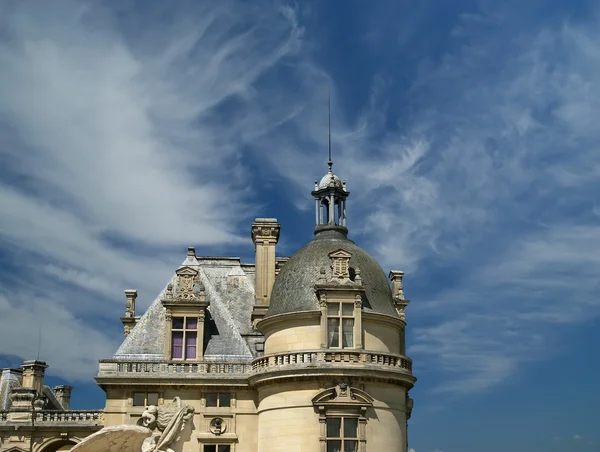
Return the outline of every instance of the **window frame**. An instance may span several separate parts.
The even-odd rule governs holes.
[[[222,447],[228,447],[230,451],[224,451],[227,452],[233,452],[233,444],[225,443],[204,443],[206,444],[202,444],[202,452],[208,452],[207,447],[214,446],[215,446],[215,452],[221,452],[219,449]]]
[[[326,307],[326,326],[327,348],[332,349],[352,349],[356,348],[356,327],[355,302],[351,300],[328,300]],[[344,332],[346,331],[344,325],[344,320],[352,320],[351,330],[352,340],[350,345],[344,345]],[[330,319],[337,320],[337,345],[331,345],[330,336]],[[351,314],[344,313],[344,306],[350,307]],[[337,307],[337,313],[334,314],[330,312],[330,307],[335,307]]]
[[[136,391],[132,392],[132,406],[135,407],[139,407],[146,408],[147,406],[154,405],[158,405],[161,398],[161,393],[157,391]],[[136,404],[135,401],[135,395],[138,394],[144,394],[144,401],[143,405]],[[150,404],[148,400],[149,398],[149,394],[156,394],[156,398],[157,402],[156,404]]]
[[[197,314],[176,313],[178,314],[173,315],[171,319],[170,338],[170,356],[172,361],[197,361],[199,356],[198,350],[199,346],[200,330],[199,326],[200,320]],[[182,337],[182,343],[181,358],[174,358],[174,333],[181,333]],[[196,337],[195,342],[195,353],[193,357],[187,357],[187,347],[186,340],[189,333],[194,333]],[[196,327],[193,329],[187,327],[188,319],[196,319]],[[183,319],[183,328],[174,328],[175,319]]]
[[[214,392],[208,392],[204,393],[205,407],[214,409],[221,408],[232,408],[232,402],[234,397],[232,392],[226,391],[216,391]],[[217,403],[216,405],[208,405],[208,394],[216,394],[217,398],[216,397]],[[225,394],[229,396],[229,400],[227,405],[221,405],[221,395],[225,395]]]
[[[358,414],[342,413],[340,414],[332,414],[326,417],[325,421],[326,429],[325,442],[327,451],[329,448],[329,444],[335,442],[339,442],[340,446],[340,452],[345,452],[345,443],[351,441],[355,443],[355,452],[359,452],[360,442],[360,432],[359,434],[360,417]],[[340,424],[339,428],[340,432],[340,436],[330,436],[329,431],[330,422],[334,419],[340,419]],[[346,421],[350,419],[355,420],[356,421],[355,432],[355,436],[350,437],[346,437]]]

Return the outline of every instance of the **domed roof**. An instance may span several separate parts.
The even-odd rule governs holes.
[[[330,171],[323,176],[318,185],[318,190],[329,188],[338,188],[343,189],[343,184],[339,177]]]
[[[351,253],[350,264],[351,269],[359,268],[361,278],[366,289],[365,298],[362,305],[365,310],[398,317],[392,298],[391,290],[386,276],[382,269],[374,258],[347,238],[343,232],[329,229],[319,232],[313,241],[293,255],[285,264],[275,280],[270,299],[270,305],[265,317],[300,311],[316,310],[320,309],[315,291],[315,285],[320,277],[320,269],[325,268],[327,277],[331,276],[331,261],[328,253],[341,249]]]

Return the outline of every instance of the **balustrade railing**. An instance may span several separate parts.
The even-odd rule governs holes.
[[[99,368],[99,376],[126,376],[133,377],[140,376],[167,375],[173,378],[180,376],[186,378],[192,376],[213,375],[219,378],[233,378],[269,370],[276,367],[287,366],[309,366],[347,364],[374,366],[403,371],[412,372],[412,361],[407,357],[400,355],[360,350],[329,350],[308,350],[310,351],[286,352],[268,355],[257,358],[250,363],[223,363],[201,362],[197,363],[189,362],[176,363],[172,362],[114,361],[101,361]]]
[[[99,371],[100,375],[122,374],[135,375],[167,374],[173,377],[181,376],[186,377],[193,375],[208,374],[218,374],[223,377],[241,375],[248,373],[251,369],[251,363],[224,363],[202,362],[197,363],[187,362],[178,363],[170,362],[145,362],[123,361],[101,361],[99,367]]]
[[[253,372],[269,370],[272,368],[291,365],[300,366],[316,366],[320,364],[330,364],[345,363],[363,365],[372,365],[380,367],[402,370],[412,372],[412,362],[409,358],[399,355],[358,350],[322,351],[310,351],[288,352],[274,354],[261,357],[254,360],[252,364]]]
[[[64,411],[52,410],[42,410],[40,411],[35,411],[35,416],[33,422],[37,425],[45,425],[52,424],[63,425],[67,424],[88,425],[101,425],[103,410],[68,410]],[[0,411],[0,422],[8,422],[10,411]],[[18,422],[23,422],[19,420]]]
[[[68,410],[64,411],[44,410],[37,413],[36,422],[40,423],[50,423],[65,424],[74,423],[79,424],[83,423],[88,424],[97,424],[102,416],[102,410]]]

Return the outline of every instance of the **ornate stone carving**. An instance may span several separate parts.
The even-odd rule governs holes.
[[[322,291],[319,295],[319,306],[322,308],[326,308],[327,306],[327,294],[323,292]]]
[[[168,307],[165,311],[165,321],[170,322],[172,321],[172,313],[171,309],[168,309]]]
[[[390,271],[389,277],[392,282],[392,295],[396,308],[401,320],[406,321],[405,310],[406,306],[408,305],[410,301],[405,299],[403,287],[403,281],[404,271]]]
[[[332,279],[345,280],[350,280],[350,269],[349,262],[352,255],[348,252],[341,249],[328,254],[332,262]]]
[[[147,407],[137,424],[152,430],[157,430],[161,433],[153,436],[145,440],[142,446],[142,452],[174,452],[169,446],[180,439],[180,432],[184,429],[186,424],[194,415],[194,408],[184,404],[179,397],[175,397],[171,403],[160,407],[152,405]]]
[[[135,315],[135,303],[137,296],[138,295],[136,290],[125,290],[126,300],[126,306],[125,317],[134,317]]]
[[[253,243],[256,243],[258,241],[265,241],[274,243],[278,243],[280,232],[280,225],[278,224],[276,219],[257,218],[253,224],[251,230]]]
[[[362,306],[362,298],[361,293],[356,293],[355,296],[354,306],[357,308],[361,308]]]
[[[222,418],[218,417],[211,419],[209,426],[209,430],[214,434],[219,435],[223,433],[227,430],[227,426],[225,422]]]

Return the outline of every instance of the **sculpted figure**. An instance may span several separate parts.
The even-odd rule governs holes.
[[[180,439],[179,435],[184,428],[187,421],[193,417],[194,413],[194,408],[187,405],[183,404],[179,397],[175,397],[172,403],[161,407],[151,406],[147,407],[142,416],[138,421],[138,425],[143,426],[151,430],[158,429],[160,435],[155,435],[145,440],[142,446],[142,452],[174,452],[169,446]]]

